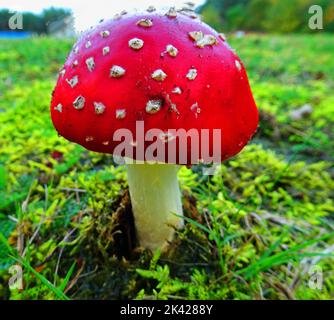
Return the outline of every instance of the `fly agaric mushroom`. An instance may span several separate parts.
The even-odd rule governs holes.
[[[174,139],[171,130],[219,130],[219,145],[215,147],[211,141],[198,140],[200,152],[195,160],[205,162],[201,150],[206,148],[219,154],[214,162],[221,162],[237,154],[247,143],[255,132],[258,124],[258,114],[243,64],[221,35],[193,15],[185,14],[172,8],[164,13],[150,9],[144,13],[118,15],[115,19],[103,22],[80,38],[69,55],[61,72],[52,98],[51,113],[54,126],[60,135],[93,151],[115,155],[121,139],[115,139],[115,132],[124,129],[130,130],[134,137],[130,144],[134,151],[131,155],[119,154],[142,162],[126,164],[129,187],[137,234],[140,245],[153,250],[165,246],[173,237],[175,229],[183,226],[181,196],[177,176],[179,164],[193,165],[188,156],[185,164],[179,160],[181,151],[193,157],[193,144],[189,145],[187,137]],[[148,156],[146,152],[137,153],[140,144],[143,151],[147,151],[153,142],[140,140],[136,134],[137,122],[144,122],[144,136],[152,129],[157,128],[164,134],[158,138],[167,146],[173,141],[177,141],[174,159],[170,160],[168,149],[158,163],[152,164],[148,163],[155,156]],[[181,150],[181,141],[185,147]]]

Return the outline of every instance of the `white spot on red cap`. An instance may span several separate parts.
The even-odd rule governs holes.
[[[177,108],[176,104],[172,103],[169,108],[169,111],[172,111],[176,113],[177,117],[181,114],[180,113],[178,109]]]
[[[86,59],[86,64],[89,71],[92,72],[94,70],[95,66],[95,62],[93,57],[89,57],[91,58]]]
[[[116,13],[113,17],[113,20],[119,20],[121,17],[121,15],[117,13],[117,15]]]
[[[166,50],[170,56],[174,57],[177,56],[178,52],[178,49],[172,45],[170,44],[166,46]]]
[[[113,65],[111,69],[110,70],[110,76],[115,78],[119,78],[123,76],[125,73],[126,72],[125,69],[120,66],[116,65]]]
[[[89,142],[94,141],[94,137],[92,136],[87,136],[85,139],[86,142]]]
[[[182,91],[180,87],[175,87],[172,91],[172,93],[176,94],[180,94],[178,95],[182,94]]]
[[[158,112],[161,108],[162,104],[161,100],[149,100],[146,105],[146,112],[150,114],[154,114]]]
[[[95,113],[99,115],[103,114],[105,112],[105,108],[106,108],[104,104],[100,102],[94,102],[94,105]]]
[[[73,68],[78,66],[78,60],[74,60],[72,63],[72,66]]]
[[[208,34],[210,35],[203,35],[205,36],[201,39],[196,41],[196,46],[200,48],[202,48],[206,46],[212,46],[218,44],[218,42],[215,36]]]
[[[64,77],[64,76],[66,72],[65,68],[64,70],[63,68],[59,73],[60,76]]]
[[[85,46],[87,49],[91,47],[92,43],[91,45],[91,41],[87,41],[85,45]]]
[[[218,42],[215,36],[210,34],[204,35],[202,31],[193,31],[188,33],[191,39],[195,41],[197,47],[202,48],[206,46],[210,46],[218,44]]]
[[[187,74],[186,77],[187,78],[190,80],[194,80],[197,76],[197,69],[192,68],[190,69],[189,70]]]
[[[73,50],[74,53],[77,54],[79,53],[79,48],[77,47],[76,46]]]
[[[180,13],[189,17],[193,19],[197,19],[199,17],[192,9],[188,8],[183,8],[180,10],[177,11],[180,12]]]
[[[178,117],[180,113],[177,108],[176,104],[173,103],[168,93],[166,96],[166,100],[169,104],[168,110],[171,111],[175,112],[177,115]]]
[[[156,11],[156,8],[155,7],[151,5],[151,7],[150,5],[147,9],[147,12],[152,12]]]
[[[107,55],[110,51],[110,50],[109,46],[105,46],[102,50],[103,56]]]
[[[104,38],[108,37],[110,34],[111,33],[107,30],[104,30],[100,32],[101,37]]]
[[[192,40],[197,41],[201,40],[204,36],[203,32],[201,31],[192,31],[188,33],[189,36]]]
[[[132,38],[134,39],[130,39],[128,43],[129,43],[129,47],[130,47],[135,50],[138,50],[142,48],[144,44],[144,41],[138,38]]]
[[[140,26],[148,28],[153,26],[153,24],[152,20],[147,18],[142,18],[144,19],[140,19],[136,24]]]
[[[84,97],[80,95],[80,96],[77,97],[73,103],[74,108],[78,110],[80,110],[84,108],[85,103],[85,99]]]
[[[70,79],[66,79],[66,81],[73,89],[78,83],[78,76],[74,76],[73,78],[69,80]]]
[[[159,82],[164,81],[167,76],[167,75],[163,70],[159,69],[158,69],[154,71],[151,76],[154,80],[159,81]]]
[[[235,65],[240,72],[242,69],[241,63],[237,60],[235,60]]]
[[[201,111],[201,109],[198,104],[197,101],[196,103],[192,105],[190,109],[192,110],[190,111],[195,111],[195,114],[196,118],[197,118]]]
[[[58,111],[58,112],[62,113],[62,108],[63,108],[62,104],[59,103],[58,105],[54,107],[54,110]]]
[[[109,141],[103,141],[102,144],[106,146],[109,145]]]
[[[126,116],[126,110],[124,109],[117,109],[115,112],[116,119],[124,119]]]
[[[166,16],[173,18],[175,18],[177,15],[177,10],[176,12],[175,7],[171,7],[166,14]]]

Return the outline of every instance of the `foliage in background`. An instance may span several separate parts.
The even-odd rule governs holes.
[[[311,16],[308,12],[310,6],[316,4],[322,7],[324,15],[323,23],[325,32],[334,32],[334,2],[331,0],[320,0],[315,2],[312,0],[299,0],[295,1],[287,0],[209,0],[199,9],[204,21],[216,28],[229,31],[238,30],[261,31],[275,33],[304,32],[315,32],[308,28],[308,21]]]

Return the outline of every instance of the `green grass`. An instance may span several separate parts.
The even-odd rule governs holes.
[[[126,223],[127,185],[124,167],[114,167],[111,156],[89,152],[58,137],[51,123],[49,112],[49,104],[57,73],[73,43],[69,40],[38,38],[31,40],[0,41],[0,237],[0,299],[69,299],[90,298],[113,299],[326,299],[334,299],[334,229],[333,225],[334,173],[333,167],[334,149],[334,41],[332,35],[320,34],[316,35],[248,35],[242,39],[233,38],[229,40],[246,65],[255,98],[261,112],[261,123],[256,137],[239,155],[223,164],[213,176],[202,176],[200,167],[182,168],[179,175],[184,198],[186,225],[183,231],[179,231],[167,254],[131,251],[126,231],[132,228]],[[11,291],[8,287],[9,267],[15,263],[23,267],[24,289]],[[309,284],[311,276],[308,269],[314,265],[320,267],[323,273],[322,290],[312,289]],[[314,110],[309,117],[298,121],[290,120],[289,112],[305,104],[311,104]]]

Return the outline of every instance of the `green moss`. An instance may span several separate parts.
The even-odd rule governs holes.
[[[252,35],[239,39],[231,39],[232,44],[238,48],[248,70],[254,94],[261,111],[261,123],[256,139],[237,156],[223,164],[213,176],[202,176],[202,167],[182,168],[179,174],[183,194],[186,219],[185,229],[178,233],[168,252],[151,254],[137,248],[124,168],[114,166],[111,156],[92,153],[57,136],[52,126],[49,114],[50,97],[57,73],[72,42],[38,37],[30,41],[0,41],[0,48],[0,206],[0,232],[14,250],[19,244],[25,252],[25,261],[50,283],[37,279],[29,268],[24,268],[24,291],[12,291],[8,290],[8,267],[15,262],[8,255],[8,247],[0,243],[0,297],[6,299],[56,299],[64,297],[59,293],[60,288],[70,298],[137,299],[144,298],[169,299],[179,298],[190,299],[333,299],[334,286],[333,269],[333,202],[334,196],[333,167],[333,136],[334,104],[333,85],[334,65],[329,53],[334,49],[328,35],[310,36],[259,36]],[[307,269],[314,264],[323,269],[322,291],[309,287],[310,276]],[[310,117],[297,121],[290,121],[289,111],[310,102],[314,110]],[[75,266],[64,289],[61,285],[74,262]]]

